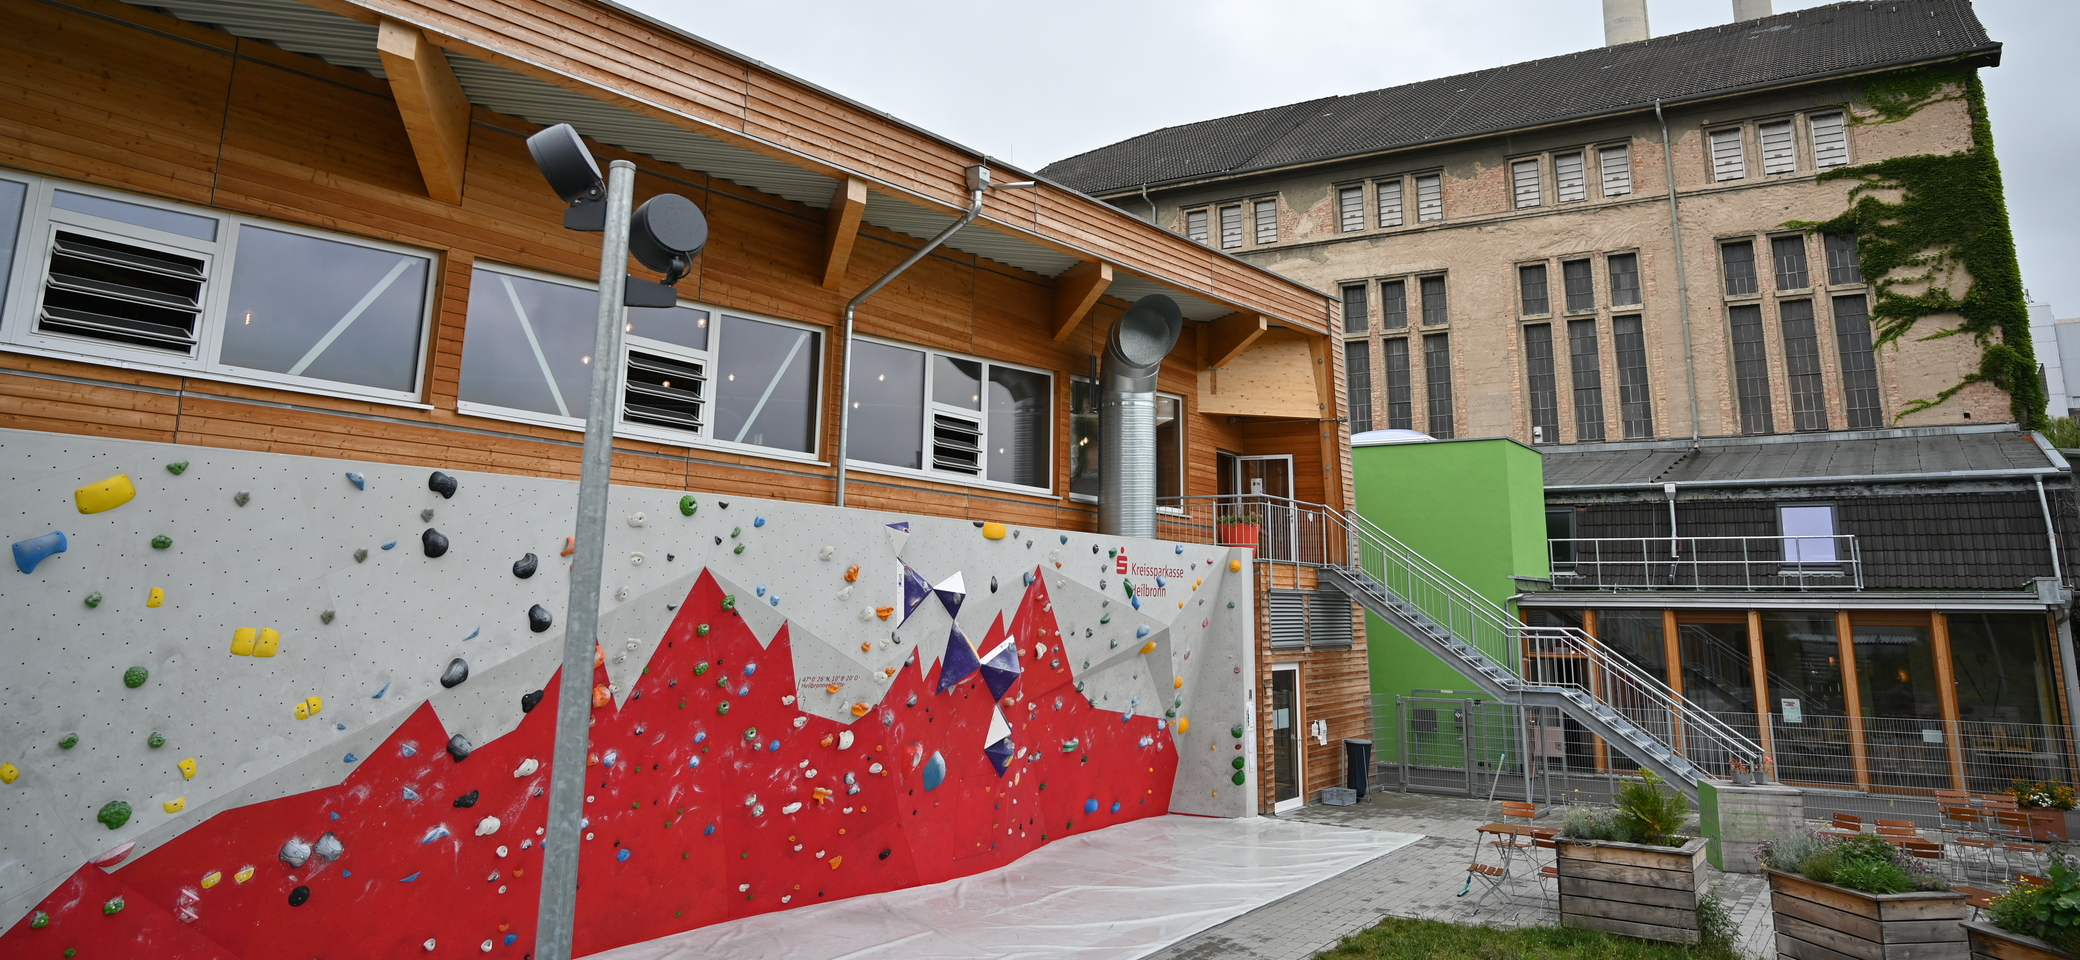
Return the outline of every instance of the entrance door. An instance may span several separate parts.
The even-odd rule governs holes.
[[[1223,468],[1219,492],[1223,498],[1222,512],[1258,516],[1262,523],[1258,553],[1259,558],[1293,560],[1297,535],[1297,517],[1291,503],[1294,488],[1292,455],[1241,456],[1222,453],[1219,459]]]
[[[1274,812],[1282,812],[1304,805],[1301,786],[1304,782],[1300,736],[1301,722],[1297,684],[1298,676],[1297,665],[1274,666],[1272,676],[1273,721],[1272,738],[1274,777]]]

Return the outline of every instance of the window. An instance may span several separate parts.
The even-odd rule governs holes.
[[[1242,245],[1242,208],[1238,206],[1226,206],[1219,209],[1221,237],[1220,244],[1222,249],[1239,249]]]
[[[1427,417],[1428,435],[1440,439],[1448,439],[1454,436],[1453,409],[1451,383],[1451,364],[1448,334],[1427,334],[1423,339],[1426,380]]]
[[[1606,259],[1612,306],[1635,306],[1641,304],[1641,296],[1637,253],[1611,254]]]
[[[1759,305],[1734,305],[1729,308],[1730,326],[1738,406],[1742,432],[1746,434],[1765,434],[1773,432],[1769,379],[1763,331],[1762,310]]]
[[[1342,290],[1344,330],[1348,333],[1363,333],[1367,331],[1369,319],[1367,296],[1367,285],[1362,284],[1343,285]]]
[[[1184,425],[1182,397],[1158,393],[1156,399],[1156,494],[1160,503],[1164,500],[1179,501],[1184,495]]]
[[[1758,289],[1754,258],[1754,246],[1751,240],[1723,244],[1721,248],[1726,296],[1743,296],[1756,294]]]
[[[1709,135],[1714,181],[1719,182],[1746,178],[1746,165],[1742,130],[1738,128],[1711,131]]]
[[[1632,192],[1632,182],[1629,158],[1629,148],[1626,144],[1601,148],[1598,152],[1602,185],[1602,195],[1607,198],[1628,195]]]
[[[1558,441],[1557,399],[1551,325],[1542,323],[1524,326],[1524,333],[1528,380],[1528,405],[1532,439],[1534,443],[1550,443]]]
[[[1776,288],[1781,291],[1805,289],[1811,285],[1808,273],[1806,243],[1803,235],[1770,238],[1775,274]]]
[[[1412,412],[1409,343],[1406,336],[1382,340],[1387,398],[1388,429],[1413,429]]]
[[[877,344],[877,349],[864,349],[871,341],[863,339],[854,347],[854,417],[848,458],[852,461],[920,471],[928,475],[965,477],[1043,490],[1051,485],[1051,377],[1044,373],[925,349],[893,344]],[[880,406],[887,434],[862,443],[869,402]],[[1089,437],[1072,436],[1072,448],[1096,447]]]
[[[1567,310],[1571,312],[1592,310],[1596,308],[1591,263],[1588,259],[1564,261],[1562,265]]]
[[[1545,264],[1522,265],[1518,268],[1522,313],[1526,315],[1541,315],[1550,313],[1550,300],[1548,295],[1547,268]]]
[[[1809,121],[1816,167],[1824,169],[1848,164],[1845,123],[1843,114],[1835,113],[1811,117]]]
[[[1443,325],[1449,321],[1446,296],[1446,278],[1440,275],[1420,278],[1421,306],[1424,326]]]
[[[1368,339],[1345,341],[1348,418],[1351,433],[1361,433],[1372,429],[1372,398],[1370,352]]]
[[[1599,441],[1605,439],[1605,428],[1597,331],[1595,319],[1570,320],[1567,327],[1570,344],[1570,366],[1577,441]]]
[[[1771,175],[1793,173],[1797,167],[1791,121],[1784,120],[1760,124],[1757,129],[1761,147],[1761,155],[1764,175]]]
[[[1845,410],[1849,429],[1870,429],[1882,426],[1883,420],[1876,374],[1872,337],[1867,314],[1867,301],[1863,295],[1833,297],[1832,303],[1842,377]]]
[[[1403,225],[1403,182],[1398,179],[1379,182],[1376,186],[1379,226],[1383,228],[1390,227],[1398,227]]]
[[[34,291],[22,291],[24,311],[6,326],[5,339],[33,352],[51,351],[81,359],[254,381],[305,391],[400,402],[419,399],[434,259],[423,251],[36,179],[0,179],[0,273],[10,273],[23,219],[39,225],[20,241]],[[9,280],[0,275],[0,302]]]
[[[1511,168],[1514,199],[1514,206],[1519,209],[1541,206],[1541,178],[1539,161],[1535,159],[1512,162]]]
[[[809,456],[817,450],[822,333],[812,328],[681,304],[671,308],[631,308],[627,315],[618,402],[618,433],[675,444],[737,445]],[[579,430],[588,414],[597,299],[591,284],[478,263],[473,272],[458,389],[459,412]],[[874,383],[855,383],[854,408],[870,427],[855,419],[852,441],[855,458],[883,441],[904,412],[879,402]],[[874,353],[872,346],[855,350],[855,362]],[[921,413],[911,411],[912,433]]]
[[[1556,155],[1553,159],[1556,183],[1556,194],[1558,201],[1563,203],[1586,200],[1586,177],[1582,153],[1575,152]]]
[[[1614,338],[1620,390],[1621,416],[1625,439],[1650,439],[1654,434],[1652,411],[1648,388],[1647,359],[1641,318],[1637,316],[1614,317]]]
[[[1391,280],[1381,283],[1383,326],[1387,329],[1405,329],[1408,325],[1406,286],[1406,280]]]
[[[1203,209],[1186,212],[1186,234],[1188,239],[1203,244],[1209,241],[1209,212]]]
[[[1807,505],[1780,505],[1778,509],[1781,536],[1787,538],[1784,547],[1784,561],[1789,562],[1816,563],[1833,563],[1838,562],[1833,505],[1829,504]]]
[[[910,469],[924,469],[924,430],[926,406],[923,391],[916,386],[925,380],[926,354],[921,351],[859,339],[852,348],[856,372],[851,387],[851,422],[848,429],[848,458]],[[1088,413],[1089,436],[1072,436],[1072,483],[1083,483],[1084,473],[1074,465],[1088,463],[1092,495],[1096,496],[1096,398],[1092,396],[1076,398],[1087,401],[1088,411],[1081,405],[1072,409],[1072,422],[1080,426]]]
[[[1255,244],[1260,245],[1275,244],[1278,240],[1277,204],[1275,200],[1262,200],[1254,202],[1253,209]]]
[[[1829,274],[1828,282],[1832,285],[1845,285],[1863,283],[1863,278],[1860,269],[1860,260],[1856,236],[1847,234],[1825,234],[1824,247]]]
[[[1824,385],[1812,300],[1790,300],[1778,304],[1783,337],[1786,372],[1795,430],[1825,430],[1827,425]]]
[[[1575,558],[1575,508],[1567,506],[1547,508],[1545,512],[1547,537],[1549,544],[1550,560],[1556,573],[1571,572]],[[1579,626],[1578,618],[1576,623],[1566,625]],[[1563,625],[1555,623],[1546,625]]]
[[[1364,191],[1362,186],[1349,186],[1338,189],[1338,198],[1340,231],[1345,232],[1358,232],[1364,230]]]
[[[1434,174],[1416,177],[1416,191],[1419,222],[1430,222],[1439,221],[1443,219],[1441,185],[1441,175]]]
[[[1094,502],[1100,497],[1102,485],[1101,463],[1100,390],[1095,382],[1086,378],[1071,378],[1070,443],[1070,491],[1073,499]],[[1160,502],[1165,499],[1174,500],[1183,496],[1184,461],[1182,399],[1169,394],[1157,394],[1155,414],[1156,430],[1156,495]],[[917,428],[908,425],[907,438],[917,436]],[[855,432],[851,443],[858,449],[860,434]],[[1167,504],[1159,509],[1172,509]],[[855,384],[855,396],[860,395]]]

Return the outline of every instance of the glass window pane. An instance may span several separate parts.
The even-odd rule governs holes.
[[[1186,232],[1188,239],[1201,243],[1206,243],[1209,236],[1208,211],[1202,209],[1188,212],[1186,216]]]
[[[56,208],[206,241],[217,240],[218,221],[214,218],[183,213],[154,207],[57,189],[54,193],[52,204]]]
[[[1609,198],[1632,193],[1628,147],[1622,145],[1600,149],[1599,155],[1602,184],[1602,195]]]
[[[415,394],[430,259],[246,225],[239,233],[220,359],[223,364]]]
[[[1848,785],[1856,782],[1848,725],[1836,617],[1826,614],[1761,612],[1769,704],[1779,778],[1786,781]]]
[[[1424,337],[1424,359],[1428,408],[1427,432],[1434,438],[1449,439],[1455,437],[1449,334],[1431,334]]]
[[[1412,390],[1408,339],[1403,336],[1382,341],[1387,399],[1388,429],[1412,429]]]
[[[723,315],[717,367],[720,376],[714,376],[716,408],[713,438],[806,453],[814,453],[820,335],[812,330]]]
[[[1156,494],[1158,499],[1183,497],[1183,423],[1181,415],[1181,401],[1175,397],[1158,395],[1156,399],[1156,465],[1157,475]]]
[[[1353,434],[1372,430],[1372,401],[1370,340],[1358,339],[1345,341],[1345,356],[1347,391],[1347,411],[1349,426]]]
[[[865,341],[855,342],[852,355],[856,370],[851,389],[852,405],[847,454],[850,459],[910,468],[923,467],[924,381],[924,352]]]
[[[1407,327],[1407,309],[1406,280],[1394,280],[1381,283],[1383,324],[1386,329],[1401,329]]]
[[[1051,464],[1049,447],[1050,431],[1050,403],[1049,378],[1044,374],[991,365],[989,372],[987,427],[988,432],[987,475],[990,480],[1039,487],[1049,486]]]
[[[1512,179],[1514,195],[1514,206],[1519,209],[1539,206],[1541,202],[1541,179],[1540,166],[1538,160],[1525,160],[1512,163]]]
[[[1758,291],[1754,259],[1753,242],[1743,241],[1722,245],[1722,259],[1727,296],[1753,295]]]
[[[1339,209],[1340,229],[1344,232],[1353,232],[1362,230],[1364,226],[1363,205],[1363,188],[1354,186],[1339,189]]]
[[[1860,691],[1870,778],[1875,786],[1921,786],[1934,776],[1947,775],[1947,749],[1933,655],[1931,624],[1924,618],[1919,624],[1877,624],[1852,622],[1858,687]]]
[[[1776,237],[1771,239],[1772,253],[1776,276],[1776,285],[1779,290],[1793,290],[1806,288],[1810,283],[1808,272],[1805,236],[1800,235],[1788,237]]]
[[[1635,306],[1641,304],[1637,254],[1611,254],[1607,259],[1612,306]]]
[[[1446,293],[1446,278],[1442,276],[1422,277],[1419,284],[1422,301],[1423,323],[1427,325],[1440,325],[1449,321]]]
[[[1606,437],[1597,329],[1595,319],[1568,321],[1571,370],[1577,441],[1600,441]]]
[[[1766,434],[1774,431],[1769,375],[1764,340],[1761,307],[1756,305],[1732,306],[1729,311],[1732,351],[1735,362],[1736,389],[1742,433]]]
[[[597,298],[592,289],[516,276],[480,268],[474,269],[457,398],[464,401],[583,420],[589,407],[590,354],[595,338]]]
[[[1442,220],[1441,175],[1427,175],[1416,178],[1416,190],[1419,222],[1430,222]]]
[[[1543,264],[1519,266],[1520,297],[1523,315],[1541,315],[1550,312],[1547,276],[1547,267]]]
[[[1824,386],[1812,300],[1780,301],[1779,311],[1782,330],[1787,380],[1796,430],[1818,430],[1827,428],[1827,419]]]
[[[1850,429],[1866,429],[1881,426],[1883,420],[1875,371],[1875,362],[1865,296],[1834,297],[1832,301],[1841,366],[1845,406]]]
[[[1560,202],[1580,201],[1586,198],[1586,180],[1582,153],[1568,153],[1554,156],[1557,195]]]
[[[979,410],[981,400],[982,364],[977,361],[964,360],[935,354],[933,358],[933,400],[937,403],[969,410]]]
[[[1596,636],[1605,646],[1636,666],[1652,678],[1665,681],[1667,674],[1667,661],[1663,617],[1659,610],[1598,610],[1596,614]]]
[[[1071,493],[1096,498],[1101,494],[1099,401],[1096,384],[1088,379],[1076,378],[1071,380]]]
[[[1779,507],[1781,535],[1788,538],[1785,544],[1784,557],[1787,562],[1832,563],[1838,559],[1836,546],[1833,507],[1829,505],[1803,505]]]
[[[1648,369],[1641,317],[1636,316],[1613,318],[1613,340],[1619,378],[1621,420],[1625,439],[1647,439],[1654,435],[1651,399],[1648,390]]]
[[[1860,270],[1860,262],[1856,236],[1847,234],[1825,234],[1824,245],[1829,272],[1829,283],[1839,285],[1862,283],[1863,279]]]
[[[1366,285],[1360,284],[1342,287],[1344,330],[1348,333],[1363,333],[1367,328],[1369,320]]]
[[[1397,227],[1403,224],[1403,183],[1399,179],[1377,183],[1379,218],[1379,226],[1384,227]]]
[[[21,212],[26,192],[26,185],[18,182],[0,179],[0,306],[4,306],[12,273],[12,263],[20,226]]]
[[[2055,680],[2047,638],[2046,617],[2041,613],[1958,612],[1947,615],[1961,721],[2039,724],[2055,722],[2057,716]]]
[[[1592,267],[1590,260],[1576,260],[1562,263],[1567,310],[1572,311],[1594,310],[1595,306]]]
[[[1684,696],[1752,740],[1757,738],[1755,695],[1747,626],[1744,618],[1739,622],[1679,622],[1677,628]]]
[[[629,308],[626,313],[626,331],[628,336],[660,341],[694,349],[706,350],[709,340],[710,315],[707,311],[686,307],[666,308]]]
[[[1527,366],[1529,419],[1534,443],[1550,443],[1559,441],[1556,384],[1551,325],[1547,324],[1532,324],[1524,327],[1525,354]]]

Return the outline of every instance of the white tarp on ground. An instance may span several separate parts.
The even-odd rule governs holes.
[[[1006,867],[971,877],[737,920],[591,955],[597,960],[976,960],[1003,958],[1133,960],[1414,842],[1420,836],[1261,818],[1220,819],[1168,816],[1137,821],[1052,843]]]

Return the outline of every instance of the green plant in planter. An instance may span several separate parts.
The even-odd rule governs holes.
[[[1875,835],[1828,837],[1809,832],[1764,842],[1758,850],[1758,860],[1765,866],[1866,893],[1883,894],[1947,890],[1949,884],[1903,852]]]
[[[1260,526],[1262,521],[1259,516],[1250,514],[1232,515],[1223,514],[1217,518],[1217,524],[1222,525]]]
[[[1684,844],[1689,838],[1680,834],[1689,816],[1688,801],[1679,793],[1663,790],[1664,781],[1650,771],[1642,770],[1639,780],[1629,780],[1617,790],[1613,809],[1575,808],[1564,818],[1560,836],[1570,840],[1587,841],[1612,841],[1674,847]]]
[[[1987,916],[1996,926],[2013,933],[2040,938],[2069,953],[2080,953],[2080,875],[2060,860],[2053,860],[2046,885],[2014,884],[2004,893],[1991,901]]]

